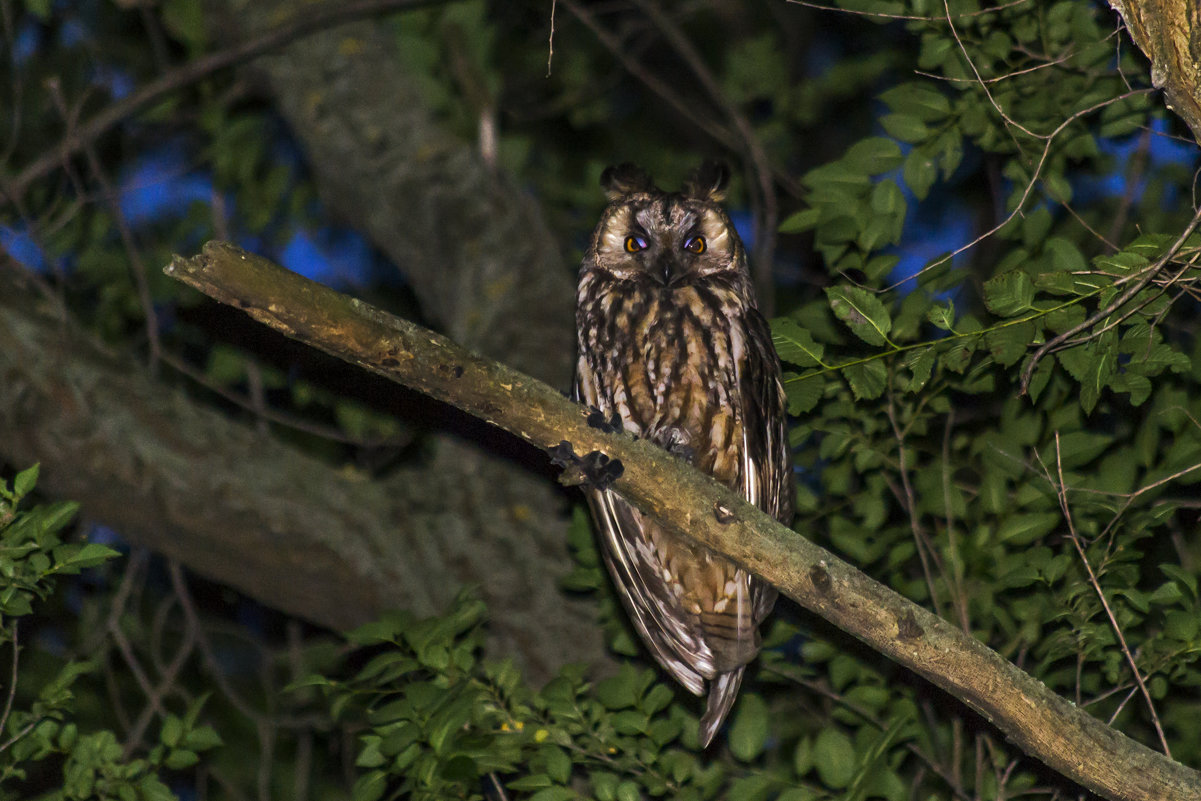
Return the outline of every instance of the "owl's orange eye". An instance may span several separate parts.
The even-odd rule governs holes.
[[[706,248],[706,243],[703,236],[696,236],[686,240],[683,246],[685,250],[695,254],[700,254],[705,252]]]
[[[630,253],[635,253],[647,249],[647,242],[643,238],[631,235],[626,238],[624,245],[626,251]]]

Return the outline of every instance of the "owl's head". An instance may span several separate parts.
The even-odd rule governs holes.
[[[728,216],[720,205],[729,177],[725,164],[707,161],[695,170],[679,192],[670,193],[660,190],[646,172],[630,163],[606,169],[600,181],[611,201],[594,233],[592,243],[584,262],[584,269],[599,268],[617,279],[656,284],[668,288],[712,277],[724,273],[745,276],[747,268],[742,244]]]

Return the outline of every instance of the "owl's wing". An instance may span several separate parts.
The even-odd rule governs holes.
[[[785,397],[780,379],[780,363],[773,346],[768,323],[756,309],[746,311],[747,341],[744,345],[744,357],[738,365],[743,411],[743,445],[741,455],[742,494],[752,503],[785,525],[791,525],[794,514],[794,490],[791,453],[788,440]],[[756,578],[752,578],[750,587],[756,626],[770,611],[776,597],[775,588]]]
[[[604,546],[602,552],[624,606],[644,642],[658,662],[681,684],[695,695],[703,695],[705,690],[703,671],[712,676],[713,654],[709,647],[698,634],[692,615],[685,613],[663,576],[650,538],[644,526],[655,525],[611,490],[586,489],[585,494]],[[595,376],[581,359],[574,388],[575,400],[610,414],[608,398],[602,400]],[[689,661],[684,661],[680,655],[688,655]]]
[[[588,490],[587,495],[594,519],[605,542],[604,557],[629,616],[654,657],[676,680],[696,696],[705,694],[704,677],[696,668],[712,673],[713,656],[707,644],[697,635],[692,616],[684,612],[656,568],[658,561],[648,538],[643,532],[643,525],[652,525],[625,501],[610,491]],[[680,654],[688,654],[689,661],[682,660]]]

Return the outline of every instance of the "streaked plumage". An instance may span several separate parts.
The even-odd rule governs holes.
[[[601,179],[610,199],[581,267],[577,298],[578,360],[576,394],[580,401],[622,421],[624,428],[690,461],[784,523],[791,523],[793,490],[779,362],[766,321],[757,310],[742,243],[720,203],[727,178],[725,167],[707,162],[693,174],[680,193],[662,193],[645,173],[629,164],[607,170]],[[746,665],[760,650],[758,627],[774,605],[776,590],[721,556],[663,530],[609,490],[590,489],[587,493],[607,564],[629,614],[649,650],[670,674],[693,693],[704,696],[709,681],[707,709],[701,723],[701,743],[708,745],[733,703]]]

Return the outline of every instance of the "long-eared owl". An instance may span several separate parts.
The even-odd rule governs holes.
[[[707,162],[695,171],[679,193],[663,193],[641,169],[627,164],[607,169],[601,178],[610,202],[595,230],[579,274],[576,315],[579,352],[576,382],[576,399],[619,421],[626,431],[649,440],[740,492],[746,499],[785,524],[792,522],[794,493],[779,362],[766,321],[758,311],[742,242],[721,205],[728,176],[725,166]],[[601,537],[606,562],[625,607],[650,652],[671,675],[695,695],[709,694],[700,729],[701,745],[708,746],[734,703],[746,664],[755,658],[760,646],[758,627],[774,606],[776,590],[726,558],[667,531],[607,489],[589,489],[588,500]]]

